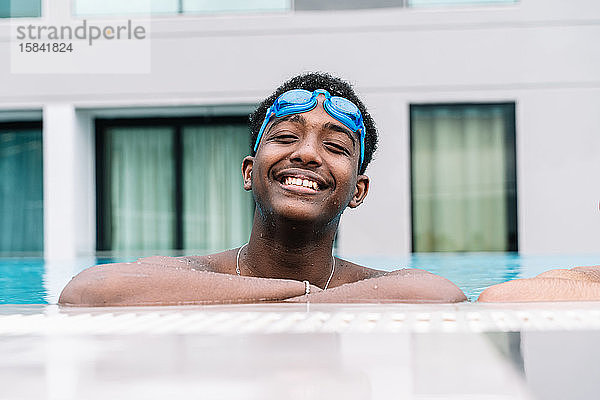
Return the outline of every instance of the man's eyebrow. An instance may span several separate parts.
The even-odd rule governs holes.
[[[307,123],[306,119],[302,115],[298,114],[294,114],[285,116],[275,120],[269,129],[269,133],[273,129],[279,124],[283,122],[293,122],[298,123],[302,125],[306,125]],[[330,122],[327,122],[322,126],[326,129],[346,134],[352,142],[354,148],[356,146],[356,140],[354,136],[354,133],[344,126]]]
[[[340,125],[329,122],[327,122],[324,126],[324,128],[338,132],[343,133],[344,133],[349,137],[352,142],[354,147],[356,146],[356,141],[354,137],[354,135],[349,129],[344,127]]]
[[[306,119],[301,115],[297,114],[293,114],[291,115],[285,116],[278,119],[273,122],[269,129],[269,132],[273,129],[279,124],[286,121],[299,123],[303,125],[306,125]]]

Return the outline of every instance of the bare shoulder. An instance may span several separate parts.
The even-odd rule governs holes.
[[[362,266],[345,260],[339,259],[341,263],[341,269],[343,269],[338,278],[340,284],[356,282],[361,280],[386,276],[396,276],[409,278],[446,279],[422,269],[410,268],[406,268],[390,271],[379,270]]]
[[[335,274],[335,275],[329,287],[339,286],[345,284],[360,281],[366,279],[379,277],[386,274],[388,272],[362,266],[349,261],[338,258],[338,263],[335,265],[339,272]]]
[[[133,262],[105,264],[98,265],[85,269],[71,279],[62,292],[58,303],[76,305],[137,304],[138,299],[145,295],[150,294],[144,301],[149,298],[153,301],[159,302],[163,299],[168,299],[171,293],[177,293],[193,283],[197,286],[206,283],[210,285],[228,278],[231,273],[235,274],[235,264],[231,261],[235,256],[235,250],[204,256],[191,256],[177,257],[155,256],[141,258]],[[187,289],[190,294],[186,299],[193,298],[192,293],[195,289],[191,286]],[[167,287],[170,283],[174,288],[177,281],[177,289]]]
[[[235,270],[234,258],[237,251],[235,248],[218,253],[207,255],[196,255],[175,257],[159,256],[154,256],[142,258],[137,261],[138,264],[153,265],[168,267],[172,267],[180,269],[189,269],[197,271],[207,271],[212,272],[234,274]]]

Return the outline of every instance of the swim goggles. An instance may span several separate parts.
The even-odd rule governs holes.
[[[364,156],[364,140],[366,132],[362,115],[358,107],[353,103],[345,98],[337,96],[331,96],[327,90],[322,89],[318,89],[312,92],[302,89],[294,89],[284,93],[277,98],[272,106],[268,109],[263,123],[259,131],[254,148],[255,153],[257,150],[263,133],[268,123],[273,116],[278,118],[294,114],[304,113],[314,109],[318,103],[317,98],[320,93],[326,97],[323,103],[323,107],[328,114],[343,124],[359,136],[360,142],[360,161],[359,168],[362,167]]]

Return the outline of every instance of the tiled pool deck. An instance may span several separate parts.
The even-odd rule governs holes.
[[[104,399],[108,398],[159,399],[372,399],[406,398],[411,399],[574,399],[597,398],[600,391],[600,302],[577,303],[416,305],[410,304],[364,304],[352,305],[288,304],[123,308],[60,308],[54,305],[38,306],[0,306],[0,399]]]
[[[0,306],[0,333],[3,337],[15,335],[38,335],[61,334],[67,335],[138,334],[219,334],[234,335],[238,334],[315,333],[329,333],[468,332],[508,332],[574,330],[600,330],[600,302],[582,302],[578,303],[445,304],[289,304],[283,303],[209,306],[153,307],[112,307],[89,308],[61,307],[54,305],[26,305]]]

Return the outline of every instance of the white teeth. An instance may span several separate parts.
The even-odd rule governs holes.
[[[292,185],[301,186],[309,188],[316,190],[318,190],[318,185],[316,182],[306,179],[297,178],[291,177],[286,177],[283,183],[286,185]]]

